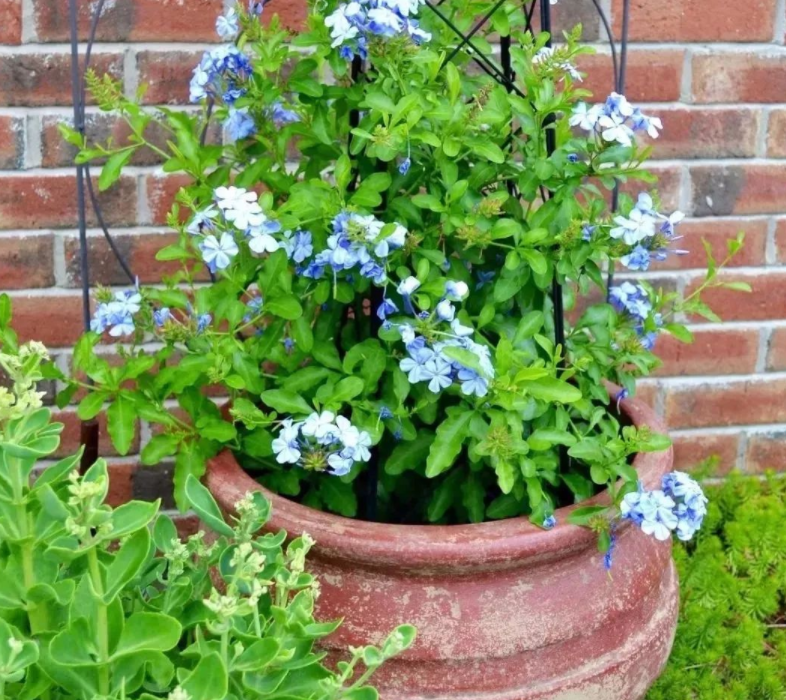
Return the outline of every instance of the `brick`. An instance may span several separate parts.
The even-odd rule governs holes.
[[[185,175],[167,175],[160,172],[146,177],[147,202],[150,213],[150,222],[141,222],[156,225],[165,224],[176,195],[180,188],[189,185],[192,179]]]
[[[133,477],[133,497],[138,500],[151,501],[162,498],[162,508],[175,508],[173,493],[173,468],[171,464],[159,464],[154,466],[139,466]]]
[[[770,112],[769,116],[767,136],[767,154],[769,157],[782,158],[786,158],[786,109],[775,109]]]
[[[766,250],[768,223],[765,219],[754,220],[708,218],[704,219],[687,219],[680,223],[677,230],[682,239],[675,243],[675,247],[689,251],[684,255],[670,255],[665,261],[653,263],[653,270],[676,269],[702,269],[706,267],[706,255],[702,241],[710,242],[715,260],[723,260],[728,253],[728,242],[736,239],[740,231],[745,233],[745,241],[742,248],[729,263],[729,267],[734,267],[764,265]]]
[[[657,340],[656,353],[665,363],[656,373],[660,376],[685,376],[735,374],[747,374],[755,371],[757,362],[759,342],[759,333],[757,329],[747,330],[729,330],[712,328],[695,330],[693,343],[686,344],[665,333]]]
[[[695,166],[690,168],[692,187],[693,212],[695,216],[780,213],[786,210],[786,162],[774,162],[765,164],[752,164],[728,166]]]
[[[782,430],[761,434],[754,434],[749,437],[746,453],[745,471],[750,473],[759,474],[769,471],[786,471],[786,466],[784,462],[784,447],[786,443],[786,427]]]
[[[22,341],[35,340],[42,342],[51,349],[73,345],[83,332],[82,303],[81,296],[76,294],[65,296],[27,294],[27,295],[13,295],[13,326]]]
[[[155,259],[156,253],[164,247],[177,242],[178,234],[171,232],[154,232],[150,233],[112,233],[113,241],[131,270],[143,284],[159,284],[164,276],[173,274],[182,267],[176,262],[160,262]],[[88,239],[88,256],[91,285],[127,285],[129,280],[107,242],[103,234],[91,234]],[[79,238],[75,235],[69,235],[64,241],[66,269],[66,286],[76,288],[81,286]]]
[[[657,0],[633,0],[630,7],[630,41],[696,42],[716,42],[769,41],[773,39],[777,0],[753,0],[749,2],[724,4],[721,10],[715,0],[696,0],[668,3]],[[623,0],[613,0],[612,7],[616,37],[620,36],[623,11]]]
[[[22,0],[0,0],[0,44],[17,45],[21,43],[22,23]]]
[[[786,387],[786,379],[765,378],[698,384],[675,385],[667,387],[665,401],[666,424],[672,429],[693,428],[786,422],[786,403],[783,398]]]
[[[782,263],[786,262],[786,219],[777,219],[775,227],[775,242],[777,257],[778,261]]]
[[[219,41],[215,29],[215,19],[223,10],[223,0],[190,0],[186,3],[179,0],[115,0],[105,4],[97,29],[96,39],[103,42],[132,42],[151,41],[174,42]],[[32,0],[36,37],[39,42],[64,42],[70,40],[68,3],[48,0]],[[82,42],[87,39],[96,4],[95,0],[78,0],[78,19],[79,35]]]
[[[22,168],[24,164],[24,136],[25,124],[24,119],[16,117],[4,116],[0,116],[0,169],[9,170]]]
[[[65,426],[61,436],[61,443],[55,456],[62,457],[73,454],[80,448],[81,422],[75,411],[69,410],[53,413],[53,419]],[[105,412],[98,415],[99,431],[99,456],[104,457],[117,456],[117,452],[112,443],[107,430]],[[130,450],[132,454],[138,452],[139,446],[139,428],[138,423],[135,427],[135,435]],[[119,492],[117,496],[122,497],[124,489],[121,482],[118,486]]]
[[[786,53],[778,53],[748,51],[702,54],[693,56],[692,69],[692,84],[693,100],[698,103],[739,102],[753,102],[778,103],[783,101],[783,96],[786,92]]]
[[[762,270],[759,274],[751,275],[736,274],[732,272],[720,273],[720,280],[727,282],[745,282],[751,286],[753,292],[749,293],[719,287],[705,290],[701,298],[726,321],[752,321],[779,320],[783,318],[786,307],[786,275],[781,272]],[[689,284],[685,294],[691,294],[701,282],[698,278]]]
[[[72,166],[78,150],[62,138],[59,129],[60,123],[73,127],[73,118],[65,116],[43,116],[42,121],[41,138],[42,166],[48,168]],[[127,144],[131,131],[126,121],[114,115],[103,113],[86,114],[85,131],[89,142],[105,144],[111,139],[114,146],[122,146]],[[135,152],[130,164],[142,166],[159,164],[163,159],[149,148],[140,148]],[[165,147],[167,138],[164,129],[153,121],[145,133],[147,140],[159,147]],[[93,161],[97,166],[100,161]]]
[[[111,507],[117,507],[134,499],[134,479],[138,466],[136,461],[124,463],[108,463],[109,489],[106,501]]]
[[[582,25],[581,41],[586,42],[594,42],[601,38],[600,16],[591,0],[572,0],[570,4],[560,3],[551,6],[552,35],[556,43],[561,40],[563,32],[570,31],[578,24]],[[536,5],[533,15],[533,27],[535,32],[540,32],[540,14]],[[428,11],[424,8],[421,12],[421,16]]]
[[[673,109],[646,110],[646,114],[660,117],[664,128],[657,140],[648,140],[648,144],[654,146],[653,157],[657,159],[722,158],[755,157],[759,124],[763,116],[760,110],[735,108],[680,108]]]
[[[0,106],[53,106],[70,105],[72,101],[70,54],[64,52],[35,54],[25,53],[6,55],[0,61]],[[110,54],[98,53],[93,55],[91,64],[99,74],[109,73],[117,78],[122,78],[123,68],[123,57],[119,54]],[[94,100],[88,95],[88,102],[92,104]]]
[[[703,461],[710,458],[718,459],[717,471],[712,475],[717,476],[725,476],[737,466],[738,449],[740,433],[707,433],[698,431],[685,434],[672,436],[674,451],[674,465],[676,469],[690,472]]]
[[[77,226],[76,179],[75,175],[43,175],[27,176],[11,175],[0,180],[0,229],[71,228]],[[111,226],[131,225],[136,220],[136,182],[133,177],[123,176],[106,192],[98,193],[97,184],[93,184],[107,224]],[[88,206],[89,225],[96,226],[93,210]]]
[[[684,57],[684,51],[676,49],[631,49],[629,53],[625,94],[631,100],[637,102],[667,102],[676,101],[680,99]],[[581,88],[589,90],[600,100],[604,99],[614,88],[612,61],[607,53],[598,54],[582,56],[578,63],[580,69],[588,74]]]
[[[680,209],[680,201],[683,173],[681,167],[667,166],[652,163],[646,168],[657,177],[657,182],[652,184],[632,179],[621,185],[620,191],[636,198],[640,192],[656,190],[660,199],[662,212],[672,212]]]
[[[306,28],[306,20],[308,16],[308,5],[307,0],[288,0],[285,2],[280,1],[272,3],[265,8],[265,12],[263,18],[263,23],[267,25],[274,15],[278,15],[283,26],[295,32],[300,31]],[[583,0],[579,0],[576,4],[580,5],[583,4]]]
[[[16,289],[46,287],[54,285],[53,260],[53,238],[52,234],[36,235],[29,234],[25,235],[4,236],[0,237],[0,289]]]
[[[639,399],[648,405],[648,406],[655,407],[659,388],[657,384],[653,382],[648,382],[647,384],[639,383],[636,388],[635,398]]]
[[[767,355],[767,371],[782,371],[786,370],[786,328],[781,327],[773,329],[770,337]]]
[[[201,52],[187,51],[160,51],[146,50],[137,53],[137,67],[139,74],[139,83],[147,88],[143,99],[146,104],[189,104],[189,85],[195,66],[200,62]]]

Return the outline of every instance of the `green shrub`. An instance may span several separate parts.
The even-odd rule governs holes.
[[[786,481],[770,474],[764,481],[734,474],[724,485],[709,488],[710,510],[702,531],[694,543],[676,548],[675,554],[681,582],[681,611],[675,646],[666,671],[648,696],[648,700],[768,700],[786,698]]]

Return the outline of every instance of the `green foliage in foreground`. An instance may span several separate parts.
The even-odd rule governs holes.
[[[681,616],[674,649],[666,671],[649,694],[646,700],[772,700],[786,698],[786,481],[770,476],[764,481],[734,475],[724,486],[709,488],[710,512],[697,541],[686,547],[678,547],[675,552],[681,583]]]

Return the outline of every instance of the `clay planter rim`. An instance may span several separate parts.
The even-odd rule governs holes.
[[[561,508],[554,512],[559,525],[550,530],[539,528],[524,517],[466,525],[407,525],[367,522],[343,517],[307,507],[273,493],[260,485],[243,470],[232,453],[227,449],[208,462],[206,483],[222,508],[228,511],[249,491],[261,491],[272,503],[272,515],[266,529],[273,530],[285,529],[292,538],[308,532],[316,541],[312,557],[358,563],[364,566],[390,566],[429,574],[439,570],[488,572],[496,567],[508,568],[515,562],[515,566],[558,559],[596,547],[597,535],[588,529],[568,523],[568,515],[579,507],[608,504],[610,500],[607,490],[581,503]],[[662,452],[637,454],[633,464],[646,488],[657,488],[672,459],[672,447]],[[650,407],[635,398],[621,401],[621,409],[636,426],[648,425],[654,432],[665,433],[665,427]],[[619,523],[619,529],[630,527],[630,522]]]

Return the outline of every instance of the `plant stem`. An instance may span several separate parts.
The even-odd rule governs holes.
[[[91,579],[95,592],[100,600],[96,602],[97,608],[97,626],[99,659],[100,663],[99,672],[99,688],[102,695],[109,695],[109,652],[107,607],[103,602],[104,588],[96,549],[94,545],[88,552],[88,562]]]

